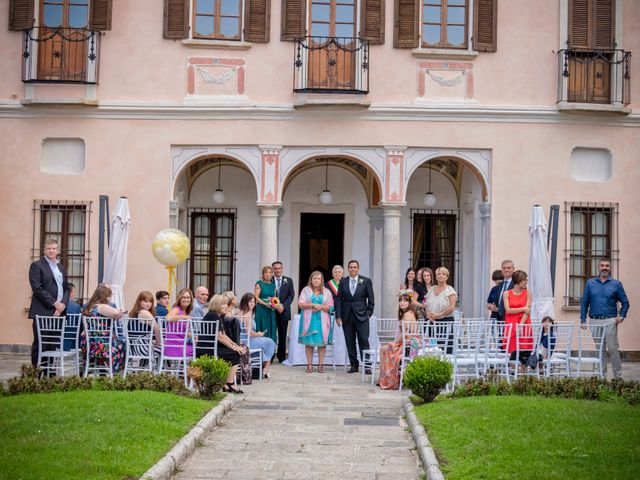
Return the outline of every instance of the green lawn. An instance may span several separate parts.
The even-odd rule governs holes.
[[[536,397],[505,396],[501,397],[477,397],[440,401],[415,407],[416,414],[424,426],[437,454],[447,480],[466,479],[640,479],[640,408],[626,405],[580,400],[553,399]]]
[[[181,397],[174,394],[148,391],[74,391],[76,392],[27,395],[0,398],[0,479],[119,479],[140,476],[172,447],[217,402]]]

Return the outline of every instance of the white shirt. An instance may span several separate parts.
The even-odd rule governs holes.
[[[457,295],[453,287],[448,284],[447,287],[439,294],[441,295],[436,295],[436,286],[431,287],[427,293],[426,297],[426,302],[427,310],[437,315],[448,308],[450,303],[449,298],[450,295]]]
[[[58,266],[59,261],[57,259],[53,261],[49,260],[47,257],[43,257],[46,259],[53,274],[57,285],[57,302],[61,302],[63,295],[63,276]]]

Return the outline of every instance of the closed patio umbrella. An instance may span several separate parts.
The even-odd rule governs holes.
[[[127,256],[128,241],[130,222],[130,217],[128,201],[126,197],[120,197],[113,215],[113,220],[108,255],[103,282],[110,285],[113,292],[113,302],[117,308],[124,308],[123,286],[126,280]]]
[[[529,227],[529,267],[528,286],[532,296],[531,316],[532,322],[540,322],[542,318],[548,315],[554,318],[554,302],[548,252],[547,247],[547,222],[542,207],[536,204],[533,208],[532,216]]]

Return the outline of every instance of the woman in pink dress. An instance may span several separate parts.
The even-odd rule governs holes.
[[[528,280],[527,273],[521,270],[517,270],[512,274],[513,289],[507,291],[503,293],[503,300],[506,314],[505,317],[505,325],[511,325],[511,328],[505,330],[506,334],[503,340],[503,347],[511,356],[511,360],[515,360],[516,351],[519,346],[521,367],[525,367],[526,361],[533,349],[533,342],[530,315],[531,297],[531,293],[526,289]],[[519,345],[516,342],[517,325],[525,325],[525,327],[521,327]]]
[[[190,318],[190,314],[193,308],[193,295],[190,289],[186,288],[179,291],[176,301],[164,320],[166,333],[164,340],[164,354],[167,356],[178,357],[186,353],[186,356],[192,356],[193,352],[193,346],[191,341],[187,338],[186,352],[183,352],[183,342],[185,337],[188,333],[188,321]]]
[[[381,389],[398,390],[400,383],[400,371],[404,342],[402,337],[403,333],[402,324],[405,323],[405,335],[411,349],[417,350],[420,346],[417,318],[415,308],[412,303],[414,291],[408,290],[400,290],[399,297],[398,324],[394,341],[382,346],[380,350],[380,374],[379,385]]]

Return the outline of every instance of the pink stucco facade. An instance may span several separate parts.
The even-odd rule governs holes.
[[[452,178],[433,170],[433,189],[439,201],[435,208],[458,214],[456,287],[461,295],[461,310],[470,317],[483,315],[490,274],[506,257],[526,271],[528,260],[528,227],[532,205],[560,205],[555,301],[557,318],[578,321],[576,309],[565,308],[568,291],[568,209],[575,202],[616,204],[617,229],[612,234],[616,255],[614,275],[623,281],[633,308],[620,331],[621,351],[640,351],[640,326],[634,306],[640,290],[633,273],[640,270],[637,242],[640,238],[640,83],[635,76],[640,70],[640,2],[618,0],[617,48],[632,52],[629,105],[583,106],[578,112],[558,103],[558,50],[566,45],[566,0],[499,1],[497,52],[436,53],[393,48],[393,2],[386,1],[386,42],[370,48],[368,94],[304,94],[293,92],[294,43],[279,40],[281,5],[274,0],[271,7],[271,42],[232,49],[215,43],[193,46],[194,42],[163,39],[163,2],[113,0],[113,27],[101,37],[98,85],[22,83],[23,33],[7,30],[7,6],[0,7],[0,133],[0,217],[4,226],[0,241],[6,281],[1,293],[0,344],[23,345],[31,342],[31,322],[27,319],[30,291],[27,274],[39,220],[33,200],[92,201],[87,232],[90,237],[85,276],[88,291],[97,285],[98,196],[109,195],[112,211],[119,196],[128,196],[132,215],[125,297],[130,304],[139,291],[166,288],[165,271],[152,257],[150,243],[157,231],[174,225],[188,232],[190,208],[227,208],[236,211],[234,286],[238,294],[251,290],[261,264],[280,258],[294,278],[300,270],[300,216],[303,212],[344,214],[344,261],[358,257],[364,274],[374,278],[379,316],[394,310],[393,297],[411,261],[412,217],[423,205],[429,160],[443,159],[458,165],[459,176]],[[43,171],[43,140],[54,138],[84,140],[84,170],[57,174]],[[571,156],[575,148],[608,150],[612,162],[609,179],[580,174]],[[226,197],[223,205],[214,205],[210,195],[216,190],[217,171],[205,168],[192,177],[188,170],[206,158],[225,158],[222,175]],[[324,186],[326,163],[313,164],[314,158],[332,157],[329,179],[334,202],[322,206],[316,198]],[[356,168],[340,168],[340,158],[365,168],[361,179]],[[178,271],[181,287],[190,281],[187,266]]]

